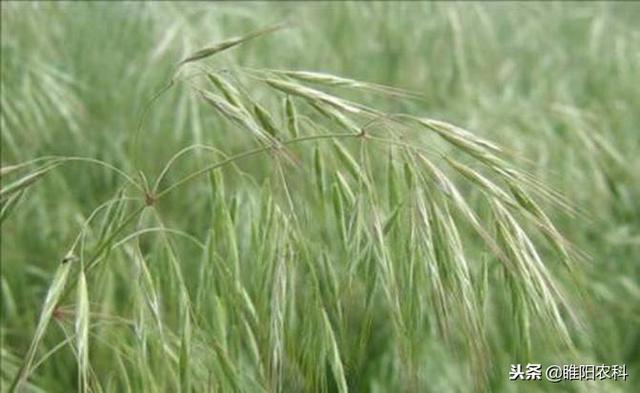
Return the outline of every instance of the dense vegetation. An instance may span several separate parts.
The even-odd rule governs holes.
[[[202,3],[42,3],[2,3],[1,76],[1,294],[1,391],[64,392],[154,392],[189,391],[298,392],[634,391],[640,366],[640,29],[640,5],[632,3]],[[563,383],[508,381],[509,365],[514,364],[626,364],[629,380]]]

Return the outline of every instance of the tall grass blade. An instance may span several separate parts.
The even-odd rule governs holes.
[[[2,207],[0,209],[0,224],[2,224],[8,217],[21,201],[26,191],[25,189],[17,192],[10,196],[7,200],[2,203]]]
[[[9,388],[8,391],[12,393],[18,390],[22,384],[27,380],[30,374],[30,370],[39,345],[46,332],[47,328],[64,290],[72,264],[70,263],[61,263],[58,267],[48,290],[32,340],[22,365]]]
[[[78,355],[78,384],[80,392],[90,392],[89,381],[89,337],[90,315],[89,300],[85,272],[82,268],[79,274],[77,293],[76,318],[75,324],[76,338],[76,343]]]
[[[203,59],[214,55],[225,50],[229,49],[253,39],[276,31],[281,29],[286,26],[283,24],[279,24],[257,30],[240,37],[229,39],[197,51],[188,56],[177,65],[181,66],[185,64]]]
[[[25,189],[37,181],[46,174],[60,164],[56,163],[54,164],[47,165],[42,168],[23,177],[5,186],[0,189],[0,201],[4,201],[7,197],[15,193]]]
[[[338,344],[336,340],[335,334],[328,316],[325,310],[323,308],[322,313],[323,323],[325,334],[329,344],[329,362],[338,388],[338,392],[343,393],[348,393],[348,388],[343,363],[341,359],[339,348]]]

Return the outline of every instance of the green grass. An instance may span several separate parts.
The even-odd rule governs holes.
[[[2,3],[1,188],[1,391],[166,392],[176,391],[309,392],[634,391],[640,369],[640,175],[639,100],[640,7],[632,3],[187,3],[45,3]],[[629,380],[561,383],[508,381],[510,363],[573,364],[626,364]]]

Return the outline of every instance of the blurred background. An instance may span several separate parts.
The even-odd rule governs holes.
[[[538,178],[557,189],[585,213],[577,219],[550,210],[550,217],[576,246],[591,256],[578,265],[586,276],[579,289],[585,306],[579,310],[584,320],[586,337],[579,337],[584,364],[627,364],[630,381],[587,388],[564,384],[560,391],[633,391],[639,385],[640,359],[640,55],[640,4],[632,2],[543,3],[291,2],[150,3],[142,2],[102,3],[2,2],[1,77],[1,161],[4,166],[47,155],[91,156],[132,170],[131,140],[146,101],[167,82],[175,62],[201,47],[284,20],[290,27],[219,55],[215,67],[269,68],[317,71],[417,91],[426,98],[422,101],[390,100],[364,94],[357,95],[359,102],[450,121],[513,150]],[[119,179],[100,168],[70,165],[52,173],[32,188],[15,213],[2,224],[2,309],[1,326],[3,359],[14,362],[26,351],[53,271],[83,219],[119,186]],[[246,142],[216,128],[216,118],[187,87],[177,87],[156,103],[145,124],[141,158],[143,169],[156,173],[179,148],[195,142],[233,148]],[[167,207],[174,227],[200,226],[199,200],[206,187],[196,185]],[[69,391],[76,375],[61,362],[47,362],[38,370],[44,391]],[[435,391],[468,391],[453,365],[431,388]],[[532,386],[503,383],[493,385],[499,391],[525,391]],[[506,369],[497,369],[493,380],[506,380]],[[563,364],[561,355],[544,358]],[[535,389],[552,390],[558,387],[538,385]],[[45,382],[61,380],[56,387]]]

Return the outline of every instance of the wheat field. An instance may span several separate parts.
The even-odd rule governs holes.
[[[1,246],[0,391],[13,392],[635,392],[640,384],[640,30],[640,4],[631,2],[544,3],[476,2],[1,2]],[[566,370],[607,365],[607,376],[569,375]],[[554,382],[548,372],[556,364],[566,371]]]

